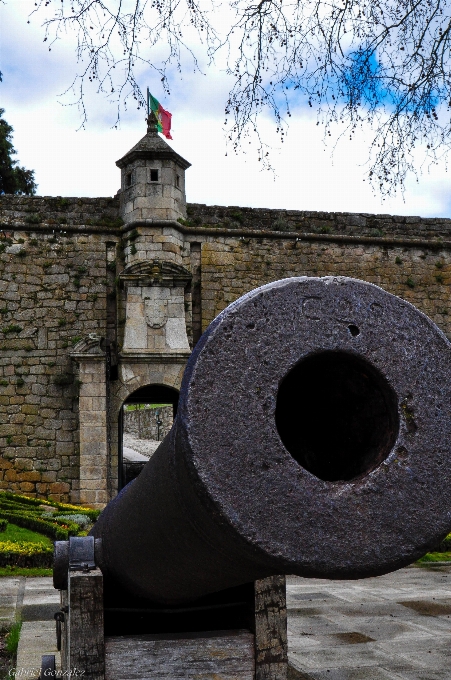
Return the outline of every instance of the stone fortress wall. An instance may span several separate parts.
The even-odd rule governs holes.
[[[137,219],[124,223],[119,197],[94,199],[0,196],[0,488],[63,501],[82,502],[100,507],[117,492],[118,446],[118,414],[123,403],[133,391],[151,383],[179,388],[186,360],[195,342],[214,317],[236,298],[258,286],[285,277],[339,275],[356,277],[376,284],[410,302],[428,315],[451,339],[451,311],[448,292],[451,281],[451,220],[377,215],[255,209],[187,204],[186,217],[166,220]]]
[[[145,408],[137,410],[126,410],[124,413],[124,433],[129,434],[140,439],[160,441],[168,434],[172,426],[173,420],[173,410],[172,406],[161,406],[157,408]],[[157,425],[157,417],[161,424]]]

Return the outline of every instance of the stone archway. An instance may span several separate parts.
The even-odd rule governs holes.
[[[118,492],[138,475],[170,429],[177,410],[179,395],[179,391],[173,387],[162,384],[149,384],[141,387],[132,392],[123,402],[118,415]]]

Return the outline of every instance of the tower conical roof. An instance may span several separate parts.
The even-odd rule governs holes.
[[[135,160],[140,159],[154,160],[157,159],[168,159],[172,160],[184,169],[190,168],[191,164],[177,153],[161,138],[156,130],[154,125],[148,123],[148,127],[147,134],[130,150],[120,159],[115,163],[119,168],[123,168]]]

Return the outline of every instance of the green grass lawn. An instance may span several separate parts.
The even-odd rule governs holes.
[[[15,543],[28,542],[36,543],[47,546],[52,546],[52,542],[51,539],[39,533],[15,525],[11,523],[8,523],[6,530],[0,533],[0,543],[4,541],[10,541]]]
[[[6,530],[0,533],[0,542],[5,541],[16,543],[31,542],[50,547],[52,546],[52,541],[48,537],[33,531],[8,523]],[[44,568],[28,568],[11,566],[0,567],[0,577],[5,577],[24,576],[29,577],[48,576],[52,576],[52,570]]]
[[[44,568],[28,568],[12,566],[5,567],[0,567],[0,577],[15,577],[19,576],[30,577],[47,577],[53,575],[53,570]]]
[[[451,561],[451,552],[432,552],[427,554],[418,560],[418,563],[427,563],[440,562]]]

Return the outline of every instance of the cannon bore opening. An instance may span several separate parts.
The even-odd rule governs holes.
[[[399,426],[396,394],[381,373],[368,362],[360,357],[342,352],[323,352],[304,359],[291,370],[282,381],[278,391],[276,409],[276,425],[283,444],[296,461],[315,476],[326,481],[348,481],[366,475],[378,466],[388,455],[396,440]]]

